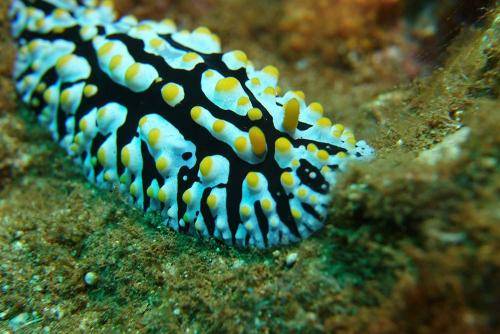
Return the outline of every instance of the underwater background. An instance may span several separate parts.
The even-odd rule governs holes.
[[[500,74],[499,69],[500,6],[496,1],[338,0],[302,1],[185,0],[116,1],[117,11],[144,19],[172,18],[183,28],[206,26],[220,36],[224,50],[243,49],[258,67],[271,63],[280,68],[283,89],[302,89],[310,101],[321,101],[332,120],[346,124],[377,150],[376,160],[351,165],[335,187],[327,225],[320,232],[296,245],[268,250],[238,250],[212,240],[201,240],[156,227],[161,217],[144,213],[126,203],[117,191],[105,192],[88,183],[75,165],[17,100],[11,76],[15,51],[7,16],[9,0],[0,5],[0,330],[28,333],[118,332],[261,333],[491,333],[500,331],[500,224],[500,176],[499,172],[500,146]]]

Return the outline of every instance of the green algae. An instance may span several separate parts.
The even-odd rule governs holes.
[[[316,236],[292,247],[266,251],[233,249],[213,241],[204,241],[155,227],[160,223],[158,216],[143,213],[127,204],[116,191],[106,192],[93,187],[42,129],[35,125],[29,114],[18,115],[7,109],[0,112],[0,183],[0,329],[9,330],[8,320],[26,312],[30,321],[22,330],[29,332],[228,332],[326,332],[369,333],[486,332],[499,328],[495,307],[498,296],[500,231],[497,204],[500,193],[498,110],[498,45],[492,37],[486,45],[484,36],[493,36],[496,30],[466,32],[455,45],[445,66],[428,78],[370,100],[359,109],[353,108],[359,100],[344,112],[346,119],[355,118],[369,141],[377,145],[379,159],[368,164],[355,164],[340,180],[331,209],[331,219],[325,229]],[[472,130],[456,160],[442,160],[436,166],[415,161],[416,156],[454,132],[461,123]],[[87,286],[83,278],[88,271],[98,274],[97,285]],[[298,252],[298,261],[290,268],[285,265],[286,254]]]

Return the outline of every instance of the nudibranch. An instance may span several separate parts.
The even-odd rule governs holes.
[[[368,159],[375,152],[365,141],[356,141],[351,131],[325,117],[322,105],[316,102],[307,104],[302,91],[280,92],[277,69],[273,66],[256,69],[241,50],[222,53],[219,38],[204,26],[191,31],[179,30],[169,18],[159,22],[149,20],[139,21],[131,15],[117,19],[110,1],[82,0],[14,0],[10,12],[13,34],[18,44],[18,54],[14,70],[17,91],[23,103],[35,113],[54,138],[82,168],[87,178],[102,188],[117,188],[142,210],[160,212],[165,226],[203,238],[213,237],[231,245],[263,248],[292,243],[309,236],[323,226],[336,177],[350,159]]]

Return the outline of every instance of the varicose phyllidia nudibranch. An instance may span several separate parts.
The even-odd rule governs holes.
[[[141,209],[161,212],[165,225],[179,231],[206,237],[213,237],[238,246],[268,247],[295,242],[306,237],[323,226],[331,196],[330,192],[338,173],[350,159],[368,159],[374,151],[363,141],[357,141],[349,130],[323,116],[323,108],[318,102],[307,105],[302,91],[291,91],[279,95],[277,68],[270,66],[257,71],[241,50],[222,53],[218,37],[203,27],[191,31],[178,31],[173,21],[139,21],[130,15],[117,20],[109,1],[81,0],[13,0],[10,12],[13,33],[19,48],[14,73],[18,93],[22,101],[37,114],[40,122],[49,129],[54,139],[81,165],[87,178],[102,188],[118,187]]]

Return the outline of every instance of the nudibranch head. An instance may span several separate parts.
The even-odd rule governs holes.
[[[298,241],[323,227],[336,178],[350,160],[371,158],[373,151],[364,141],[357,141],[350,130],[326,117],[323,106],[315,101],[307,105],[303,91],[290,91],[282,94],[278,85],[279,71],[272,64],[256,70],[244,52],[238,50],[221,53],[220,39],[204,26],[193,31],[178,31],[172,21],[139,21],[130,15],[115,21],[111,5],[90,0],[76,1],[28,1],[14,0],[11,11],[13,32],[20,46],[14,73],[17,91],[24,102],[30,105],[53,136],[83,168],[88,179],[104,188],[118,187],[141,209],[161,212],[165,226],[202,237],[213,237],[238,246],[270,247]]]

